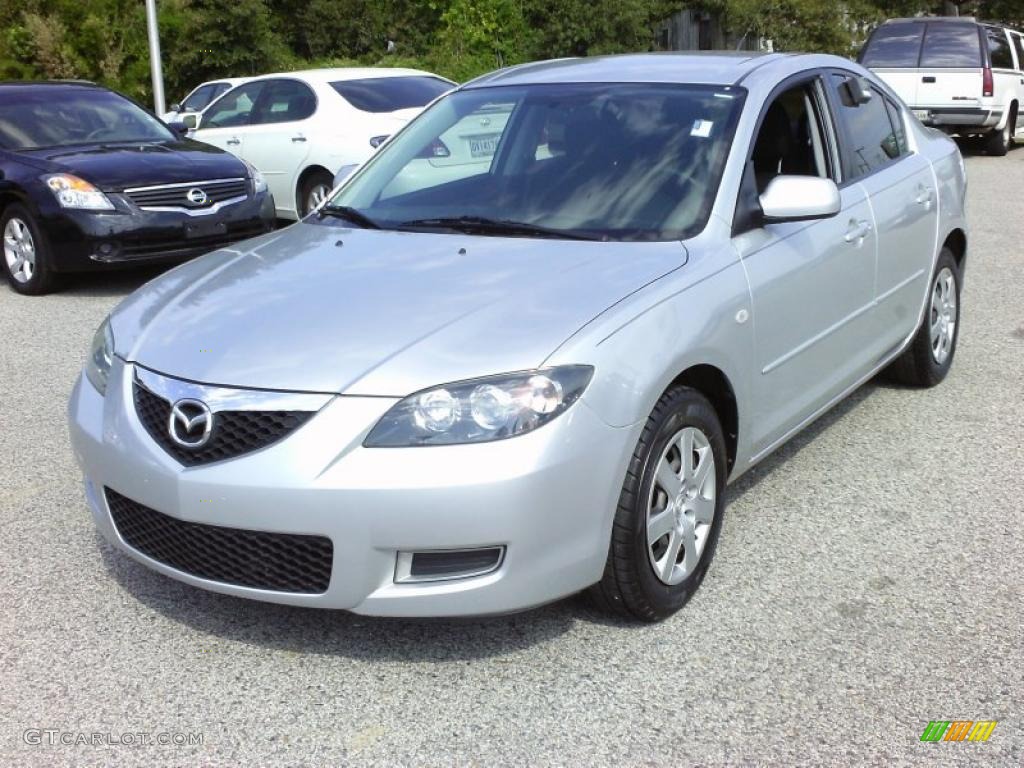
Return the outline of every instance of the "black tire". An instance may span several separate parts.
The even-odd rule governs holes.
[[[609,551],[602,580],[588,590],[590,599],[599,609],[633,619],[651,622],[662,620],[682,608],[701,584],[713,557],[722,523],[727,462],[724,435],[716,412],[704,396],[689,387],[678,386],[670,389],[661,397],[649,417],[633,454],[622,489],[613,524]],[[696,427],[707,439],[714,459],[715,485],[714,514],[695,568],[678,584],[670,585],[662,581],[655,572],[647,540],[648,505],[657,465],[672,438],[686,427]]]
[[[19,204],[8,205],[0,218],[0,238],[3,242],[0,248],[0,266],[9,284],[16,292],[27,295],[41,295],[51,292],[57,286],[56,276],[52,270],[52,263],[49,248],[32,214],[23,206]],[[11,245],[8,241],[8,227],[14,221],[14,228],[23,228],[30,238],[33,251],[33,268],[29,279],[24,279],[24,272],[19,268],[17,277],[9,262],[8,255]]]
[[[994,156],[1005,156],[1008,152],[1012,143],[1013,129],[1013,122],[1015,122],[1015,116],[1011,113],[1008,118],[1006,124],[1003,129],[994,130],[985,138],[985,148],[987,153]]]
[[[300,218],[304,217],[310,213],[315,207],[311,199],[315,190],[326,188],[328,191],[333,188],[333,177],[325,171],[315,171],[306,175],[300,184],[298,200]]]
[[[961,275],[954,255],[948,247],[944,247],[939,256],[931,281],[925,312],[920,325],[910,345],[890,366],[887,371],[890,378],[899,383],[917,387],[932,387],[938,384],[946,377],[954,359],[960,327],[961,309],[960,293]],[[955,309],[953,331],[947,354],[943,360],[938,360],[933,350],[932,325],[937,318],[933,306],[933,297],[937,288],[941,289],[938,282],[946,269],[953,277],[953,294],[955,298]]]

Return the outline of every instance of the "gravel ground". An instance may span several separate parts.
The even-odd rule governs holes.
[[[871,383],[734,486],[717,558],[701,591],[682,613],[659,625],[638,627],[604,619],[577,598],[510,618],[456,622],[382,620],[259,604],[195,590],[157,575],[112,551],[93,531],[68,443],[64,407],[92,332],[112,305],[153,273],[94,277],[45,299],[26,299],[0,286],[0,568],[0,765],[458,765],[907,764],[920,762],[1019,765],[1024,761],[1024,600],[1021,553],[1024,536],[1024,326],[1019,287],[1024,284],[1024,147],[1005,158],[969,157],[973,237],[957,362],[945,384],[930,392]],[[30,745],[27,728],[90,734],[202,733],[202,745]],[[989,742],[922,744],[918,738],[929,720],[999,720]]]

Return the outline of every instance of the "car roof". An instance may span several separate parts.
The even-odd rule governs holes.
[[[675,83],[721,85],[734,85],[755,69],[802,54],[787,54],[727,51],[709,51],[705,52],[667,52],[615,55],[553,60],[510,67],[480,77],[467,84],[467,88],[498,85],[517,85],[572,82],[587,83]]]
[[[251,78],[251,80],[258,80],[285,77],[299,79],[312,83],[328,83],[349,80],[392,77],[421,76],[432,77],[444,80],[447,79],[430,72],[415,69],[380,67],[342,67],[340,68],[325,68],[273,73]]]

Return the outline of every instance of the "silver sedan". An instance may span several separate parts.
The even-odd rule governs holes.
[[[920,125],[888,87],[853,62],[825,55],[628,55],[527,65],[481,77],[440,99],[387,143],[314,213],[296,225],[175,268],[132,294],[102,324],[70,404],[71,433],[95,523],[114,546],[159,572],[193,585],[248,598],[398,616],[483,614],[523,610],[585,589],[603,608],[642,620],[658,620],[682,608],[706,575],[724,519],[726,486],[870,377],[883,370],[909,385],[935,386],[951,368],[959,326],[959,295],[967,250],[964,167],[954,142]]]

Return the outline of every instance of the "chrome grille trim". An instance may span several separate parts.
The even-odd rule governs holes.
[[[205,403],[214,414],[220,411],[319,411],[336,395],[328,393],[302,393],[247,389],[201,384],[162,375],[135,364],[134,369],[134,380],[154,394],[172,403],[182,399],[197,399]]]
[[[212,179],[179,183],[165,184],[143,187],[127,188],[123,190],[126,194],[132,193],[196,187],[197,186],[235,182],[248,182],[248,179],[244,177],[234,177],[230,178]]]

